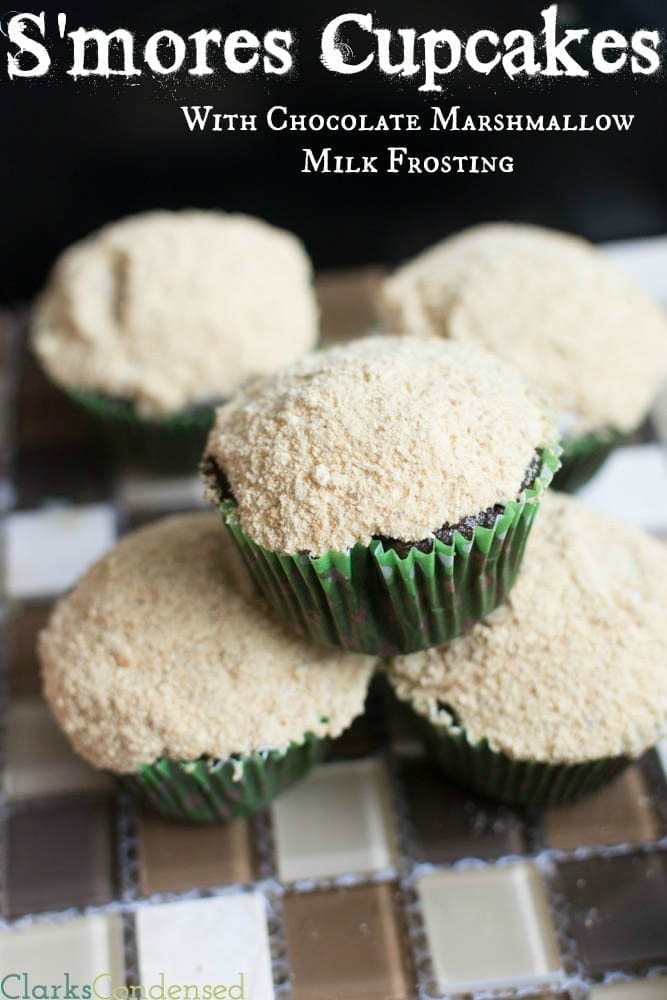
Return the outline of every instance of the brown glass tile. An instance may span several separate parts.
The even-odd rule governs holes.
[[[414,716],[405,704],[393,697],[387,700],[385,714],[385,722],[387,734],[391,743],[394,754],[399,757],[425,756],[424,745],[415,728]]]
[[[19,448],[61,445],[74,446],[78,443],[95,441],[96,437],[93,425],[88,416],[44,376],[26,344],[23,348],[20,369],[16,421]],[[48,419],[43,418],[48,413]]]
[[[394,885],[382,885],[327,891],[318,891],[284,897],[285,928],[291,976],[293,1000],[333,997],[339,1000],[407,1000],[414,995],[397,915]]]
[[[109,800],[60,801],[15,811],[9,818],[7,836],[7,859],[6,907],[9,916],[14,917],[31,912],[65,909],[72,906],[98,905],[108,902],[114,896],[114,848],[112,842],[112,812]]]
[[[637,766],[630,767],[611,784],[594,795],[576,803],[546,811],[543,819],[547,840],[550,847],[562,850],[572,850],[579,846],[604,845],[646,842],[660,838],[661,827],[641,771]]]
[[[524,852],[521,822],[511,810],[475,799],[448,783],[440,770],[424,758],[402,760],[401,770],[412,837],[412,849],[415,859],[420,862],[447,863],[465,857],[488,859]]]
[[[351,271],[346,270],[325,272],[319,275],[316,282],[316,287],[321,313],[322,340],[326,343],[348,340],[366,334],[377,321],[377,302],[380,285],[384,274],[383,268],[375,266]]]
[[[11,696],[36,696],[42,691],[36,650],[37,634],[45,626],[52,607],[50,601],[23,608],[17,608],[10,616],[7,623],[7,663]]]
[[[10,350],[10,345],[12,334],[12,321],[9,314],[4,311],[0,313],[0,366],[4,367],[8,362]],[[2,372],[0,374],[4,375],[6,373]]]
[[[579,955],[588,974],[595,977],[609,970],[637,971],[651,966],[667,964],[667,854],[662,852],[612,856],[560,863],[558,867],[561,886],[567,906],[570,932],[576,941]]]
[[[329,756],[332,760],[354,759],[371,755],[378,751],[378,741],[369,717],[366,713],[353,721],[352,725],[340,736],[332,744]]]
[[[243,819],[224,825],[202,826],[169,822],[153,814],[146,813],[141,818],[139,836],[140,890],[147,895],[159,892],[183,892],[195,888],[204,888],[251,881],[253,877],[252,855],[248,825]]]
[[[68,502],[89,503],[105,499],[111,489],[111,467],[107,452],[98,442],[68,444],[66,458],[64,458],[62,445],[58,443],[45,446],[21,448],[16,456],[13,474],[16,508],[30,508],[53,502]]]

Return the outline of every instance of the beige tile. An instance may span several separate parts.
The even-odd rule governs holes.
[[[667,977],[661,976],[643,980],[634,980],[629,982],[608,984],[593,987],[589,995],[589,1000],[665,1000],[667,996]]]
[[[17,699],[11,703],[6,717],[4,791],[9,800],[16,800],[72,792],[101,790],[111,787],[111,779],[105,774],[90,767],[74,754],[66,738],[58,728],[46,704],[39,699]]]
[[[162,973],[168,983],[215,984],[238,987],[237,992],[251,1000],[269,1000],[273,995],[268,932],[266,920],[266,905],[262,896],[252,893],[150,906],[138,910],[136,917],[139,963],[141,982],[147,984],[158,982]]]
[[[288,881],[386,869],[394,864],[394,849],[387,777],[382,761],[373,759],[324,765],[315,769],[307,779],[292,788],[273,805],[273,813],[278,870],[281,880]]]
[[[109,987],[111,980],[116,987],[124,985],[124,972],[121,922],[117,915],[92,915],[65,921],[35,924],[0,932],[0,969],[25,972],[33,982],[61,984],[66,970],[74,983],[83,984],[91,983],[100,973],[111,976],[98,984],[101,991],[111,992]]]
[[[419,882],[418,891],[422,903],[426,930],[439,989],[444,992],[467,992],[511,986],[520,987],[552,982],[561,966],[555,933],[542,881],[536,869],[527,862],[502,866],[439,872],[424,876]]]

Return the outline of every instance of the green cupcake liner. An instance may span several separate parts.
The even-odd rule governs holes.
[[[522,805],[551,806],[562,805],[594,792],[612,780],[632,762],[629,757],[619,756],[572,764],[549,764],[544,762],[516,760],[491,748],[485,739],[473,744],[464,731],[432,723],[412,706],[416,728],[432,758],[452,781],[486,798]]]
[[[576,491],[592,478],[599,470],[613,451],[628,440],[628,436],[619,431],[609,429],[596,432],[591,432],[578,438],[563,439],[562,468],[554,475],[553,488],[563,492],[572,493]]]
[[[83,389],[67,389],[67,394],[90,415],[114,458],[120,464],[140,467],[150,472],[161,474],[195,474],[215,413],[214,406],[198,406],[161,418],[150,419],[138,415],[131,403]]]
[[[331,740],[307,734],[302,744],[292,743],[286,751],[259,751],[242,757],[226,759],[203,758],[193,761],[184,761],[163,757],[149,765],[143,765],[135,774],[119,776],[121,783],[144,800],[164,817],[192,822],[207,823],[226,821],[245,816],[266,806],[288,787],[302,778],[326,755]]]
[[[223,501],[220,505],[223,523],[233,538],[260,592],[280,617],[311,640],[359,652],[383,656],[409,653],[444,643],[458,635],[472,623],[483,618],[503,602],[513,584],[523,556],[525,544],[543,493],[559,464],[557,455],[545,450],[538,477],[531,488],[523,492],[519,500],[508,503],[492,528],[476,527],[470,541],[457,531],[450,545],[435,539],[430,553],[421,552],[414,546],[404,558],[377,539],[367,546],[358,544],[346,552],[329,551],[316,558],[306,553],[287,555],[267,550],[252,541],[240,526],[235,502]]]

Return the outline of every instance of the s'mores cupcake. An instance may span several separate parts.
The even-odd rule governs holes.
[[[330,738],[339,735],[362,711],[374,660],[306,644],[240,592],[234,550],[223,538],[215,514],[198,513],[169,518],[127,536],[88,572],[70,594],[59,602],[39,642],[45,696],[58,722],[77,752],[95,767],[114,773],[165,816],[205,822],[234,818],[264,806],[322,757]]]
[[[388,675],[399,698],[410,705],[427,746],[450,777],[485,796],[523,803],[554,804],[569,801],[602,785],[667,734],[667,562],[665,544],[580,505],[577,501],[552,493],[546,498],[518,579],[504,607],[447,646],[391,661]]]
[[[575,490],[599,468],[611,450],[640,427],[667,375],[667,320],[663,310],[587,241],[567,234],[527,225],[491,224],[474,227],[446,239],[405,264],[386,280],[382,292],[382,308],[389,330],[401,334],[439,336],[485,348],[517,366],[552,401],[563,438],[563,466],[554,483],[561,489]]]
[[[47,374],[96,418],[120,457],[160,470],[194,470],[213,418],[214,405],[228,398],[249,378],[273,371],[313,348],[318,336],[318,316],[310,261],[300,241],[290,233],[252,217],[213,211],[152,211],[111,223],[66,250],[58,259],[34,311],[32,326],[33,346]]]
[[[310,639],[374,654],[406,653],[446,641],[502,603],[512,584],[539,501],[559,462],[555,428],[545,405],[512,367],[474,348],[435,339],[371,337],[310,356],[272,377],[254,383],[218,410],[202,466],[209,499],[218,506],[260,590],[278,613]]]

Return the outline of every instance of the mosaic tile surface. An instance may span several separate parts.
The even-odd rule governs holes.
[[[144,811],[72,756],[41,703],[34,640],[54,600],[119,534],[170,512],[201,504],[196,478],[154,481],[136,472],[112,469],[85,422],[44,380],[25,350],[22,324],[8,314],[0,320],[0,503],[3,551],[0,819],[0,968],[26,970],[35,980],[58,981],[65,969],[85,982],[104,971],[117,983],[146,983],[162,973],[178,981],[227,983],[229,999],[243,976],[244,995],[254,1000],[425,1000],[450,996],[579,1000],[667,1000],[667,742],[593,798],[562,810],[515,810],[483,802],[447,784],[423,756],[420,746],[379,683],[370,693],[367,714],[333,747],[332,758],[263,814],[227,827],[200,828],[166,822]],[[589,489],[590,502],[667,535],[667,457],[655,440],[626,450]],[[379,271],[322,279],[325,328],[330,339],[350,337],[372,324],[371,303]],[[651,490],[636,489],[649,476]]]

